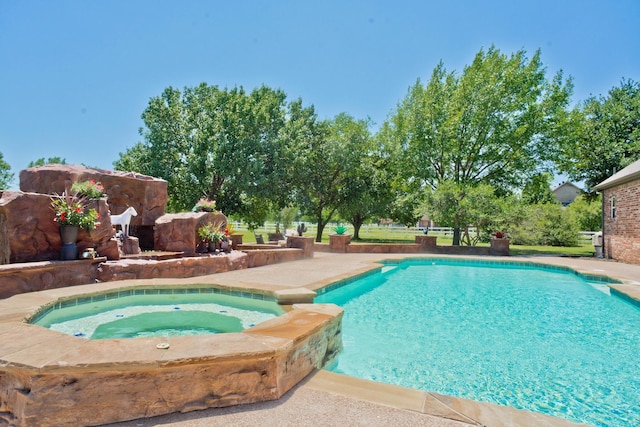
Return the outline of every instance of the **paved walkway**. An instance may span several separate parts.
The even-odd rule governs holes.
[[[260,403],[163,416],[114,424],[119,427],[176,426],[188,427],[203,426],[385,426],[391,425],[455,427],[473,425],[508,426],[550,426],[555,427],[577,425],[564,420],[514,409],[361,380],[318,370],[278,401]],[[313,290],[332,282],[373,268],[378,260],[405,258],[404,254],[342,254],[316,253],[314,258],[305,260],[229,272],[198,278],[199,283],[213,283],[257,289],[281,290],[303,288]],[[570,267],[587,274],[609,276],[625,282],[615,287],[640,300],[640,266],[595,259],[540,256],[503,258],[509,261],[529,261]]]

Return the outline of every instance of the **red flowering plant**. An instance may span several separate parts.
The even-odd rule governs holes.
[[[65,225],[76,226],[91,231],[100,226],[98,213],[94,208],[87,209],[82,200],[64,193],[62,196],[51,196],[51,205],[55,215],[53,220],[61,226]]]

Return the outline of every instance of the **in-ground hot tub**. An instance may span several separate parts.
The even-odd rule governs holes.
[[[171,287],[161,289],[141,286],[135,289],[128,289],[88,296],[80,296],[55,302],[41,308],[28,322],[73,336],[94,339],[182,336],[239,332],[286,313],[272,298],[261,294],[245,293],[245,296],[235,295],[239,293],[212,287]]]
[[[113,296],[113,292],[125,292],[137,288],[134,282],[114,282],[16,295],[0,302],[0,422],[21,426],[63,426],[96,425],[164,414],[277,399],[314,369],[320,367],[341,349],[341,309],[333,305],[295,304],[287,313],[239,332],[190,336],[107,339],[90,340],[65,334],[25,322],[45,307],[85,298]],[[189,285],[189,288],[211,289],[256,298],[275,297],[267,293],[255,293],[213,286]],[[154,282],[154,288],[166,290],[185,288],[159,280]]]

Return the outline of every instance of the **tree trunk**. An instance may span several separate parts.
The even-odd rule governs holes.
[[[319,242],[323,241],[322,240],[322,235],[326,224],[325,224],[320,221],[318,221],[317,227],[316,240],[314,241]]]
[[[352,224],[354,228],[354,231],[353,240],[360,240],[359,231],[362,225],[362,223],[355,223],[357,224]]]
[[[453,243],[451,243],[455,246],[459,246],[460,245],[460,241],[461,231],[459,227],[455,227],[453,231]]]
[[[351,223],[354,228],[353,239],[354,240],[360,240],[359,231],[362,225],[363,225],[364,219],[360,217],[353,217]]]

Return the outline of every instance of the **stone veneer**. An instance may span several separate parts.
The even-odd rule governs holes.
[[[175,257],[180,254],[168,254],[169,259],[125,258],[115,261],[108,261],[103,257],[90,260],[64,261],[48,261],[0,265],[0,298],[7,298],[17,294],[91,283],[98,281],[105,282],[138,279],[175,278],[194,277],[297,260],[305,258],[304,251],[299,249],[273,248],[269,249],[238,251],[218,255],[208,254],[191,257]]]
[[[38,306],[52,303],[56,299],[50,292],[18,295],[0,302],[0,336],[3,342],[0,357],[0,422],[16,426],[57,426],[98,425],[176,412],[182,412],[278,399],[313,370],[321,367],[341,350],[341,327],[342,309],[334,305],[299,304],[293,306],[292,311],[239,333],[183,337],[89,340],[70,336],[23,322],[23,318],[33,315]],[[83,290],[97,291],[100,285],[87,285]],[[171,345],[168,349],[155,348],[160,341]]]
[[[90,260],[62,261],[48,261],[0,265],[0,298],[4,299],[18,294],[78,285],[95,282],[98,277],[99,264],[106,262],[106,258],[101,258]]]

